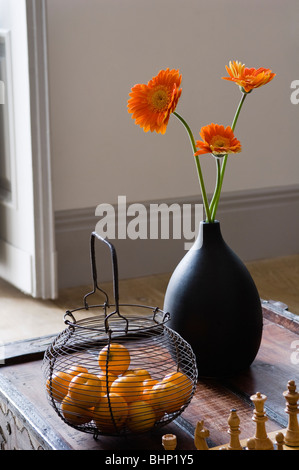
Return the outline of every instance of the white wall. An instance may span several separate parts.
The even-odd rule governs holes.
[[[56,211],[89,207],[94,207],[103,202],[116,203],[118,195],[126,195],[128,202],[199,195],[198,182],[189,141],[181,124],[173,117],[164,136],[144,132],[133,123],[126,109],[129,90],[135,83],[146,82],[162,68],[179,68],[183,76],[183,93],[177,109],[188,121],[196,137],[201,127],[213,121],[227,126],[231,123],[240,95],[238,86],[220,79],[226,75],[225,65],[231,60],[240,60],[248,66],[270,68],[278,74],[271,83],[248,96],[236,129],[236,135],[243,143],[243,153],[229,159],[223,191],[233,191],[298,184],[299,166],[297,143],[299,107],[290,103],[290,83],[299,77],[298,49],[299,45],[299,0],[124,0],[123,0],[47,0],[49,57],[54,207]],[[215,178],[213,158],[204,155],[202,159],[208,193],[212,191]]]

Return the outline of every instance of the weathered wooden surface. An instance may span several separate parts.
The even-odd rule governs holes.
[[[175,424],[169,425],[162,429],[153,436],[145,435],[138,438],[134,437],[122,438],[101,436],[96,440],[89,434],[80,432],[64,423],[49,404],[43,385],[44,381],[40,361],[35,361],[2,368],[0,375],[0,424],[1,428],[0,433],[5,436],[0,443],[0,448],[23,448],[27,449],[36,448],[36,443],[33,447],[31,443],[39,442],[39,446],[44,449],[73,450],[94,450],[161,449],[162,435],[167,432],[177,434],[183,447],[187,449],[193,448],[193,440]],[[8,436],[5,418],[11,421],[12,434]],[[24,428],[22,432],[19,431]]]
[[[188,407],[175,423],[168,425],[156,432],[137,437],[116,438],[100,436],[96,441],[91,434],[85,434],[70,427],[61,420],[49,404],[43,385],[43,377],[41,367],[41,359],[46,346],[51,342],[52,338],[42,338],[36,341],[23,342],[7,347],[7,359],[0,370],[0,448],[34,448],[55,449],[126,450],[131,449],[162,450],[162,435],[168,433],[177,434],[177,450],[195,450],[193,438],[196,421],[203,420],[210,433],[208,443],[210,448],[228,443],[227,422],[232,407],[236,409],[240,418],[241,439],[246,439],[253,436],[256,427],[252,420],[253,406],[249,397],[258,391],[268,396],[265,407],[268,418],[266,425],[268,433],[287,427],[287,416],[285,412],[285,401],[282,394],[286,390],[288,381],[294,378],[299,388],[299,354],[294,357],[294,346],[299,339],[299,318],[275,306],[265,303],[263,307],[264,315],[264,328],[261,348],[256,359],[250,368],[241,374],[224,380],[199,380],[196,393]]]

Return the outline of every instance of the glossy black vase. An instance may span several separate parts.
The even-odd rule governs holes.
[[[261,343],[263,324],[261,302],[256,286],[250,274],[244,264],[225,242],[221,233],[220,222],[210,223],[201,222],[199,234],[192,248],[188,251],[175,270],[168,284],[164,302],[164,310],[170,313],[169,326],[180,334],[192,347],[197,359],[198,375],[204,377],[221,377],[230,376],[248,368],[255,358]]]

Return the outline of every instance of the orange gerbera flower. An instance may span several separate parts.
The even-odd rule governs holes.
[[[131,97],[128,101],[128,112],[132,114],[132,119],[134,119],[136,124],[143,128],[145,132],[150,131],[165,134],[170,115],[175,109],[183,89],[179,89],[182,78],[178,70],[167,70],[162,70],[146,84],[138,84],[133,87],[129,96]]]
[[[212,124],[205,126],[201,128],[200,135],[203,141],[196,141],[196,147],[200,149],[195,153],[195,156],[202,154],[211,153],[215,156],[222,157],[227,154],[232,153],[237,153],[241,152],[241,144],[236,138],[230,126],[224,127],[223,125],[219,125],[212,123]]]
[[[230,60],[229,67],[226,65],[226,69],[230,77],[222,77],[223,79],[235,82],[242,88],[244,92],[249,93],[252,89],[257,88],[270,82],[274,78],[276,74],[269,69],[263,68],[254,69],[256,68],[248,68],[240,62],[236,61],[231,62]]]

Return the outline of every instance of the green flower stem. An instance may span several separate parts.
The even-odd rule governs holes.
[[[217,187],[215,191],[216,195],[215,201],[213,203],[213,207],[211,210],[212,212],[211,217],[211,221],[214,222],[220,198],[224,175],[228,156],[227,153],[223,158],[223,162],[221,170],[220,178],[219,183],[217,180],[217,184],[218,188]],[[248,93],[242,93],[242,96],[235,114],[231,128],[233,132],[234,130],[238,120],[239,115],[246,97]]]
[[[215,204],[216,201],[218,196],[218,192],[220,187],[220,182],[221,168],[220,157],[215,157],[216,165],[216,169],[217,173],[215,189],[212,200],[211,199],[210,208],[211,218],[213,221],[213,216],[214,212]]]
[[[199,179],[205,211],[208,222],[212,222],[210,212],[209,205],[206,193],[203,177],[199,160],[198,156],[194,156],[195,160]],[[193,155],[197,151],[194,137],[192,132],[189,126],[186,122],[177,112],[173,112],[173,113],[179,120],[184,126],[189,136],[193,152]]]
[[[233,122],[231,127],[234,132],[235,128],[235,127],[241,110],[246,97],[248,93],[243,93],[240,101],[236,112],[234,118]]]
[[[200,183],[202,195],[205,211],[208,222],[211,223],[211,216],[209,208],[209,205],[205,189],[204,182],[202,174],[199,160],[199,156],[195,156],[195,161],[198,173],[198,175]],[[195,147],[195,153],[197,149]]]

